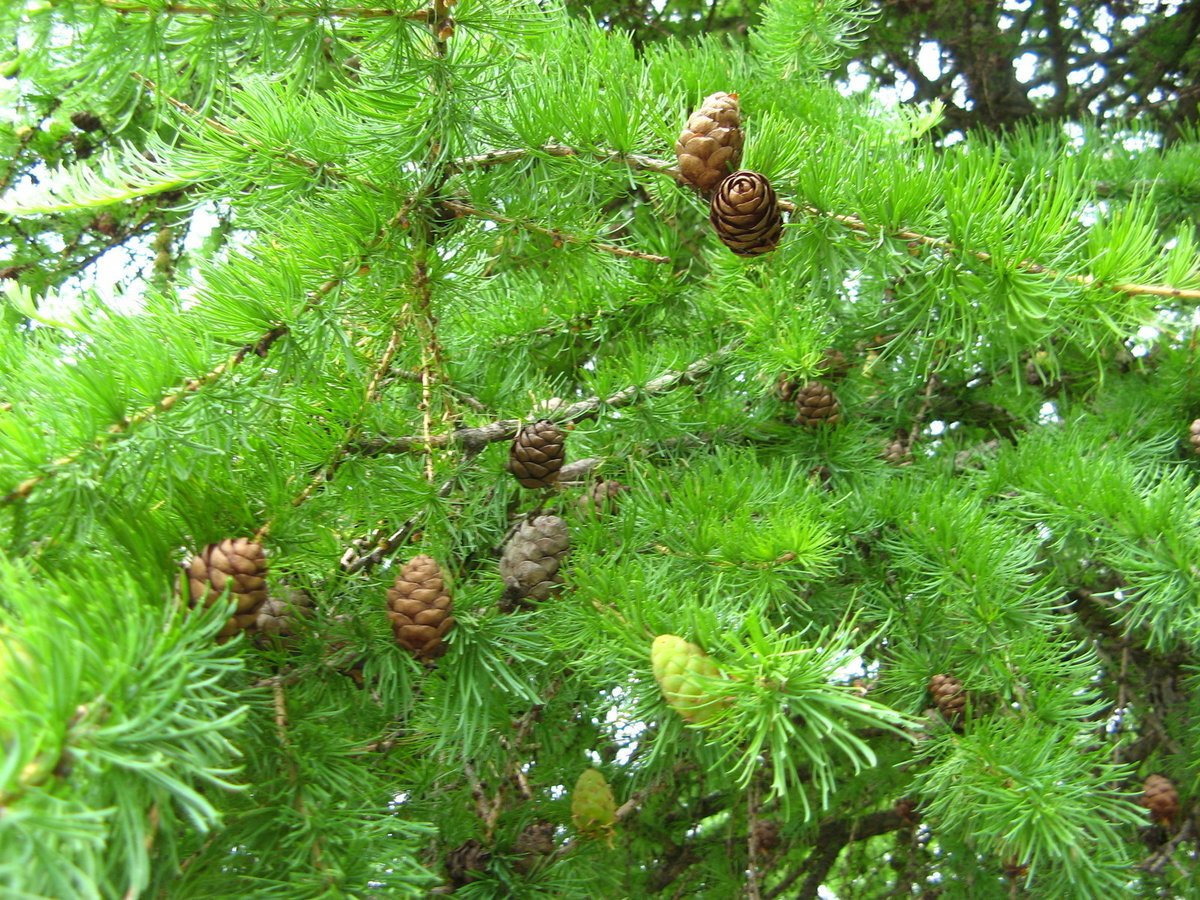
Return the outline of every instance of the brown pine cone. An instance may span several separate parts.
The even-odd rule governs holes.
[[[840,378],[845,376],[849,371],[851,367],[850,361],[842,351],[834,347],[830,347],[825,350],[819,365],[820,370],[831,378]]]
[[[457,888],[478,880],[486,872],[491,859],[491,852],[477,840],[470,839],[449,852],[445,858],[445,869],[453,887]]]
[[[217,601],[228,585],[231,597],[236,603],[235,612],[218,633],[218,639],[224,640],[254,626],[261,607],[267,599],[266,573],[267,563],[263,547],[249,538],[239,538],[208,545],[190,560],[186,567],[190,604],[210,606]]]
[[[704,193],[711,191],[736,168],[740,161],[744,138],[737,95],[719,92],[705,98],[700,107],[691,115],[675,146],[681,176],[686,182]]]
[[[753,826],[753,832],[755,840],[760,851],[769,853],[777,849],[781,844],[779,823],[773,819],[756,819]]]
[[[544,820],[537,820],[526,826],[517,837],[513,845],[513,851],[518,857],[514,868],[527,875],[539,862],[553,854],[557,848],[554,838],[556,827],[554,823]]]
[[[1195,419],[1189,427],[1189,439],[1195,453],[1200,454],[1200,419]]]
[[[942,715],[948,720],[958,719],[964,712],[967,698],[961,681],[953,676],[942,674],[935,674],[929,681],[928,690]]]
[[[397,643],[409,650],[421,661],[428,664],[445,652],[446,646],[443,639],[456,622],[452,614],[452,601],[441,570],[437,562],[427,555],[418,555],[404,565],[391,588],[387,590],[388,613]]]
[[[506,587],[500,606],[505,611],[510,611],[521,601],[545,601],[554,593],[562,582],[560,568],[562,560],[569,550],[569,532],[564,519],[553,515],[544,515],[522,523],[505,546],[499,564],[499,570]]]
[[[910,465],[912,460],[906,434],[897,434],[897,436],[886,445],[882,455],[883,459],[891,465],[899,466]]]
[[[93,111],[79,111],[71,114],[70,119],[73,124],[82,131],[87,132],[93,132],[101,129],[104,126],[101,120]]]
[[[603,480],[593,484],[584,495],[577,500],[577,510],[586,515],[615,514],[618,508],[618,496],[628,490],[626,486],[615,480]]]
[[[840,406],[832,390],[821,381],[810,381],[794,395],[797,412],[794,422],[809,427],[837,424],[841,420]]]
[[[723,243],[737,255],[757,255],[774,249],[782,236],[783,221],[776,194],[767,179],[758,173],[743,170],[733,173],[721,182],[714,193],[710,205],[710,221]]]
[[[284,599],[269,598],[260,606],[255,625],[260,633],[285,639],[297,635],[299,620],[312,616],[314,605],[312,597],[307,591],[296,589],[288,592]]]
[[[1142,797],[1136,802],[1149,810],[1153,821],[1160,824],[1170,826],[1177,815],[1180,807],[1178,794],[1177,790],[1171,781],[1163,776],[1155,774],[1145,778]]]
[[[556,426],[548,421],[543,420],[523,427],[511,445],[508,463],[508,469],[523,487],[530,489],[549,488],[556,483],[565,458],[564,446],[565,436]]]

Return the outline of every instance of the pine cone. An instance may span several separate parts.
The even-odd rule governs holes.
[[[942,674],[935,674],[929,681],[928,690],[942,715],[948,720],[954,720],[960,717],[964,712],[967,698],[961,681],[953,676]]]
[[[714,718],[725,704],[720,700],[713,700],[707,695],[708,687],[701,682],[703,678],[720,678],[721,674],[715,661],[705,653],[703,649],[674,635],[664,634],[655,638],[651,651],[652,672],[667,703],[687,722],[702,723]]]
[[[1200,455],[1200,419],[1195,419],[1189,427],[1189,439],[1194,451]]]
[[[898,434],[894,439],[887,443],[882,455],[883,459],[891,465],[899,466],[910,465],[912,461],[911,454],[906,435]]]
[[[593,484],[584,495],[577,500],[577,509],[585,515],[615,514],[618,509],[618,496],[628,490],[626,486],[615,480],[603,480]]]
[[[538,820],[526,826],[517,837],[513,845],[513,851],[518,857],[514,867],[524,874],[528,874],[539,862],[553,854],[557,848],[554,838],[556,827],[554,823],[544,820]]]
[[[486,871],[491,859],[491,852],[477,840],[470,839],[448,853],[445,859],[445,868],[452,885],[456,888],[478,880]]]
[[[518,601],[543,601],[548,599],[562,582],[560,569],[563,558],[569,550],[569,532],[564,519],[553,515],[546,515],[522,522],[505,546],[499,564],[499,572],[507,588],[500,607],[505,611],[511,611]]]
[[[299,620],[311,616],[314,606],[313,598],[306,590],[291,590],[284,599],[269,598],[260,607],[255,624],[258,631],[264,634],[281,638],[293,637],[297,633]]]
[[[777,849],[780,845],[780,825],[775,819],[756,819],[753,826],[753,834],[759,850],[768,853]]]
[[[572,819],[574,826],[581,834],[592,836],[611,835],[615,820],[616,803],[611,788],[601,772],[593,767],[582,772],[577,781],[571,798]]]
[[[228,585],[231,598],[237,603],[235,612],[218,633],[218,639],[226,639],[254,626],[261,607],[267,599],[266,575],[267,563],[263,546],[247,538],[238,538],[207,545],[203,551],[192,558],[186,568],[190,604],[208,606],[217,601]]]
[[[737,171],[721,182],[713,195],[710,206],[710,221],[723,243],[737,255],[757,255],[774,249],[782,236],[783,220],[774,191],[765,176],[749,171]]]
[[[101,119],[92,111],[79,111],[71,114],[70,119],[73,124],[82,131],[87,132],[93,132],[101,129],[103,126]]]
[[[740,161],[744,138],[737,95],[720,92],[706,97],[699,108],[691,115],[676,144],[675,149],[682,179],[705,194],[713,189],[736,168]]]
[[[1137,802],[1150,811],[1151,817],[1154,822],[1168,826],[1173,822],[1179,811],[1179,798],[1177,790],[1171,781],[1163,776],[1155,774],[1145,778],[1142,795]]]
[[[531,489],[548,488],[555,484],[564,461],[564,448],[565,436],[557,427],[548,421],[543,420],[520,429],[511,446],[508,464],[508,469],[523,487]]]
[[[816,427],[824,425],[836,425],[841,419],[840,405],[832,390],[821,381],[810,381],[794,395],[797,414],[794,421],[807,427]]]
[[[820,370],[831,378],[842,378],[848,373],[851,367],[850,361],[842,351],[834,347],[830,347],[825,350],[819,365]]]
[[[387,590],[388,610],[397,643],[409,650],[421,661],[428,664],[445,652],[446,646],[442,640],[455,623],[452,613],[452,601],[441,570],[437,562],[427,555],[418,555],[404,565],[391,588]]]

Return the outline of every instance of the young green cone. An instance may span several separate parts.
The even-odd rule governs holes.
[[[705,678],[721,678],[721,673],[715,661],[698,646],[670,633],[655,637],[651,651],[652,670],[667,703],[686,721],[693,723],[707,722],[716,716],[724,705],[724,701],[710,697],[701,681]]]

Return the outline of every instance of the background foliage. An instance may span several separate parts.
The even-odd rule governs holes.
[[[1195,44],[1200,4],[747,2],[370,4],[33,0],[0,9],[7,60],[0,74],[0,280],[0,884],[14,896],[709,896],[1188,896],[1195,888],[1197,755],[1197,463],[1187,426],[1198,414],[1194,302],[1199,298]],[[733,257],[711,234],[705,201],[676,181],[671,148],[690,109],[717,90],[737,91],[747,120],[745,166],[768,176],[790,211],[781,248],[752,262]],[[208,543],[256,534],[268,545],[272,594],[307,591],[316,607],[289,641],[254,635],[216,644],[226,608],[192,612],[178,597],[179,564]],[[427,670],[394,642],[383,601],[398,564],[420,552],[437,557],[451,579],[457,621],[447,654]],[[496,561],[510,527],[534,510],[564,515],[572,540],[562,595],[533,608],[503,611]],[[705,649],[723,676],[698,683],[720,714],[689,725],[665,701],[650,671],[651,642],[672,633]],[[503,468],[517,425],[545,416],[569,430],[564,483],[546,495],[521,490]],[[602,771],[617,799],[611,837],[572,826],[570,789],[589,766]],[[838,428],[804,429],[779,394],[779,379],[828,383],[843,408]],[[1149,774],[1168,776],[1182,799],[1168,822],[1136,805]],[[943,716],[926,686],[940,672],[965,683],[965,714]],[[614,510],[579,504],[597,477],[625,483]]]

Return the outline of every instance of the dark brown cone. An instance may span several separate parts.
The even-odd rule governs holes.
[[[579,511],[587,515],[615,514],[618,509],[618,496],[628,490],[626,486],[615,480],[605,480],[594,483],[583,496],[578,499],[577,504]]]
[[[776,381],[774,390],[777,397],[784,402],[792,402],[803,385],[800,381],[787,374],[781,374]]]
[[[764,852],[772,852],[780,846],[780,828],[778,822],[773,819],[759,819],[754,822],[753,828],[754,836],[759,849]]]
[[[505,546],[499,564],[499,572],[505,584],[505,591],[500,607],[508,612],[520,601],[545,601],[554,593],[562,582],[560,568],[562,560],[569,550],[569,532],[564,519],[553,515],[545,515],[523,522]]]
[[[299,621],[311,616],[315,604],[307,591],[297,589],[288,592],[285,598],[269,598],[260,607],[255,624],[258,631],[263,634],[286,639],[297,635]]]
[[[1163,776],[1155,774],[1146,778],[1143,787],[1143,796],[1136,802],[1149,810],[1153,821],[1160,824],[1170,826],[1178,814],[1179,810],[1179,798],[1177,790],[1171,781]]]
[[[558,848],[553,839],[556,828],[553,822],[538,820],[527,825],[516,838],[513,845],[513,851],[518,857],[514,867],[524,874],[528,874],[542,860],[550,856]]]
[[[713,195],[710,205],[710,221],[718,236],[726,246],[738,255],[756,255],[775,249],[782,235],[783,219],[774,190],[764,176],[750,171],[738,171],[729,176],[720,183]]]
[[[565,436],[557,427],[548,421],[543,420],[526,426],[517,434],[511,446],[508,464],[508,469],[523,487],[530,489],[548,488],[555,484],[564,461],[564,448]]]
[[[109,237],[115,236],[119,230],[119,226],[114,216],[110,213],[106,211],[101,213],[91,222],[89,227],[102,234]]]
[[[967,698],[961,681],[953,676],[942,674],[936,674],[929,680],[928,689],[942,716],[949,720],[957,719],[964,712]]]
[[[845,354],[837,348],[831,347],[825,350],[818,368],[830,378],[842,378],[849,372],[851,365]]]
[[[457,888],[478,880],[486,871],[491,859],[491,852],[477,840],[471,839],[447,853],[445,860],[446,872],[453,886]]]
[[[427,555],[418,555],[404,565],[391,588],[387,590],[388,613],[397,643],[409,650],[422,662],[429,663],[444,653],[446,648],[443,639],[456,622],[452,614],[452,601],[441,570],[437,562]]]
[[[1189,439],[1192,447],[1195,453],[1200,454],[1200,419],[1196,419],[1189,425]]]
[[[898,466],[909,465],[912,461],[907,439],[905,435],[899,435],[887,444],[882,455],[884,460],[892,465]]]
[[[797,414],[794,421],[807,427],[816,427],[824,425],[836,425],[840,420],[840,406],[832,390],[821,381],[810,381],[794,395]]]
[[[259,610],[267,598],[266,574],[267,564],[263,546],[247,538],[236,538],[208,545],[188,562],[186,569],[190,604],[210,606],[217,601],[228,585],[231,597],[236,603],[235,612],[218,633],[218,639],[227,639],[240,631],[254,628]]]
[[[101,129],[103,126],[101,119],[93,112],[89,111],[80,111],[73,113],[70,117],[71,123],[84,132],[93,132]]]
[[[704,193],[711,191],[736,168],[740,161],[744,139],[737,95],[719,92],[705,98],[700,107],[691,115],[676,144],[675,150],[682,179]]]

